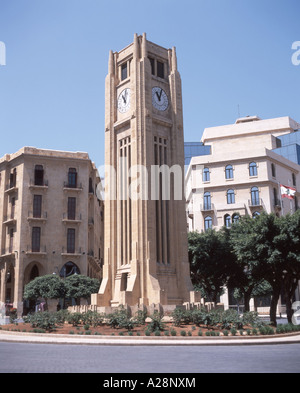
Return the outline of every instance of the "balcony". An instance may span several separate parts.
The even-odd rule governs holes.
[[[16,220],[14,216],[14,213],[9,214],[11,215],[5,216],[4,216],[3,220],[3,224],[6,225],[14,225],[16,224]]]
[[[30,179],[29,188],[33,190],[38,190],[42,191],[43,190],[47,190],[49,185],[48,184],[48,180],[36,181],[32,179]]]
[[[15,256],[15,253],[13,249],[13,246],[9,246],[9,247],[1,249],[1,257],[10,256]]]
[[[215,208],[213,203],[205,203],[202,205],[200,205],[201,212],[212,212],[216,209]]]
[[[8,184],[7,184],[5,188],[5,192],[6,194],[10,194],[18,191],[18,186],[17,188],[16,184],[12,183]]]
[[[80,214],[76,215],[65,213],[63,213],[62,222],[65,224],[80,224],[82,221],[82,215]]]
[[[62,249],[61,256],[69,258],[79,258],[83,255],[86,253],[82,253],[81,246],[80,248],[76,250],[76,247],[75,249],[62,247]]]
[[[253,198],[250,200],[248,200],[248,204],[250,208],[254,208],[263,207],[263,202],[261,198]]]
[[[47,220],[47,212],[40,213],[29,211],[28,214],[27,220],[30,222],[40,222],[45,223]]]
[[[70,191],[81,192],[83,189],[83,187],[81,183],[78,186],[77,182],[76,184],[71,184],[68,182],[64,182],[63,185],[63,190],[66,192]]]
[[[31,256],[40,256],[45,257],[47,254],[46,246],[42,246],[38,247],[27,246],[26,255]]]

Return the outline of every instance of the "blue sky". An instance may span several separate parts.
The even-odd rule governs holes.
[[[300,5],[299,0],[133,0],[0,0],[0,40],[6,44],[6,66],[0,66],[0,128],[1,136],[0,157],[7,153],[12,153],[24,146],[73,151],[86,151],[98,167],[104,163],[104,82],[107,72],[109,50],[118,51],[132,42],[134,34],[146,32],[149,40],[168,48],[176,45],[179,70],[182,76],[185,137],[186,141],[199,141],[204,128],[233,123],[238,116],[257,115],[263,118],[289,116],[300,122],[300,68],[291,63],[293,41],[300,41],[300,29],[299,25]]]

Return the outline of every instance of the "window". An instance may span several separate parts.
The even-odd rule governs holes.
[[[210,210],[211,208],[211,193],[209,192],[205,192],[204,195],[204,210]]]
[[[70,229],[69,227],[67,234],[67,253],[75,253],[75,229]]]
[[[231,189],[227,191],[227,204],[234,204],[235,202],[235,193],[233,189]]]
[[[159,61],[157,61],[157,76],[161,78],[164,78],[164,63],[163,63]]]
[[[34,179],[34,184],[38,186],[43,186],[44,184],[44,170],[42,165],[37,165],[35,166]]]
[[[276,170],[275,165],[273,162],[271,165],[272,178],[273,176],[275,179],[276,175]]]
[[[292,173],[292,182],[293,186],[296,186],[296,177],[294,173]]]
[[[39,227],[33,227],[32,230],[32,252],[40,252],[40,246],[41,228]]]
[[[13,244],[14,234],[14,230],[12,227],[9,231],[9,252],[12,253],[13,251]]]
[[[75,274],[80,274],[80,270],[77,265],[70,261],[65,264],[60,271],[60,277],[65,278]]]
[[[123,64],[122,63],[121,70],[121,81],[125,80],[126,78],[127,80],[128,74],[128,67],[127,62]]]
[[[259,191],[258,187],[252,187],[251,190],[251,204],[252,206],[256,206],[260,205]]]
[[[225,169],[225,175],[226,179],[233,179],[233,169],[232,165],[227,165]]]
[[[151,71],[152,75],[155,75],[155,60],[153,58],[149,58],[149,59],[151,66]]]
[[[204,168],[203,171],[203,182],[209,182],[210,180],[210,173],[209,168]]]
[[[34,195],[33,204],[33,218],[41,218],[42,212],[42,196],[40,195]]]
[[[12,173],[10,175],[10,188],[16,187],[16,183],[17,173],[15,168]]]
[[[231,226],[231,218],[229,214],[228,214],[224,216],[224,223],[227,228],[230,228]]]
[[[204,224],[205,231],[206,231],[212,228],[212,218],[210,216],[206,216],[208,217],[205,217]]]
[[[274,204],[274,206],[279,206],[280,204],[280,202],[278,196],[278,192],[276,188],[273,188]]]
[[[69,197],[68,200],[68,219],[71,220],[75,220],[76,216],[76,198],[74,197]]]
[[[249,168],[249,176],[251,177],[259,175],[258,174],[257,169],[257,164],[255,162],[251,162],[253,163],[250,163]]]
[[[68,187],[71,188],[76,188],[77,186],[77,172],[75,168],[70,168],[68,174]]]
[[[240,215],[238,213],[234,213],[232,217],[232,221],[234,224],[239,222],[240,218]]]

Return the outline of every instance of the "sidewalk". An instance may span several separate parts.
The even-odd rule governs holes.
[[[283,335],[279,337],[272,336],[248,337],[246,336],[242,338],[238,337],[181,337],[137,337],[103,336],[90,336],[68,335],[48,334],[28,333],[5,331],[0,331],[0,342],[13,342],[28,343],[51,344],[86,345],[91,345],[138,346],[189,346],[211,346],[215,345],[219,346],[248,345],[257,345],[292,344],[300,344],[300,332]]]

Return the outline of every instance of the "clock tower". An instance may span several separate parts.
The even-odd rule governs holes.
[[[177,69],[176,49],[166,49],[147,40],[146,35],[140,36],[135,34],[133,43],[119,52],[109,53],[109,67],[105,88],[106,99],[105,104],[105,225],[103,280],[98,294],[92,295],[92,305],[115,307],[119,305],[137,306],[159,304],[163,306],[174,306],[196,301],[191,282],[188,258],[187,231],[184,191],[184,146],[181,79]]]

